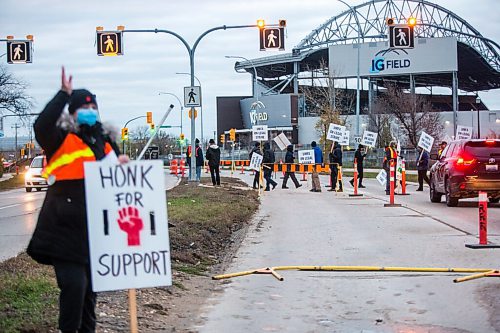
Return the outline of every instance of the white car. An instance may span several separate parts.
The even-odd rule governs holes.
[[[42,178],[41,175],[43,169],[46,163],[45,156],[36,156],[32,161],[30,165],[27,169],[25,173],[25,188],[27,192],[31,192],[34,187],[37,191],[41,191],[42,188],[46,188],[48,185],[46,179]]]

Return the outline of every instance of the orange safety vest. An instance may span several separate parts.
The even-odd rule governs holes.
[[[387,147],[386,151],[388,148],[390,152],[390,159],[396,159],[397,157],[397,151],[391,147]],[[385,162],[387,160],[387,156],[385,156],[384,159]]]
[[[84,162],[91,161],[96,161],[95,156],[90,147],[84,143],[82,139],[73,133],[69,133],[43,170],[41,176],[49,180],[49,185],[54,183],[55,181],[68,180],[78,180],[84,178]],[[112,147],[107,141],[105,144],[105,153],[106,155],[113,151]]]

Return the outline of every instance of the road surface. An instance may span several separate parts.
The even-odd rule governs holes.
[[[290,182],[288,190],[281,190],[281,179],[276,190],[264,194],[260,211],[227,272],[234,272],[271,266],[292,265],[338,265],[436,267],[500,268],[500,249],[474,250],[466,248],[465,244],[478,242],[478,209],[475,200],[464,201],[456,209],[429,202],[428,191],[415,192],[416,186],[409,186],[410,197],[397,196],[396,202],[402,203],[403,207],[383,207],[388,199],[382,187],[374,180],[366,180],[365,197],[351,198],[345,193],[324,192],[310,193],[310,178],[307,186],[297,189]],[[221,287],[205,305],[200,320],[192,329],[201,332],[451,332],[500,332],[500,278],[485,278],[457,284],[451,281],[460,275],[451,273],[431,274],[408,273],[316,272],[279,271],[285,280],[280,282],[269,275],[256,275],[240,277],[219,282]],[[500,206],[496,204],[489,207],[489,240],[500,245]],[[327,178],[322,176],[322,183],[327,184]],[[250,181],[249,175],[242,175],[245,180]],[[347,181],[347,191],[353,191]]]

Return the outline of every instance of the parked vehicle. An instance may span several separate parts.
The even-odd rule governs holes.
[[[498,203],[500,199],[500,173],[499,169],[500,159],[500,140],[496,139],[474,139],[472,140],[460,140],[449,143],[442,153],[440,159],[430,168],[430,198],[431,202],[440,202],[442,195],[445,195],[447,206],[453,207],[458,205],[459,199],[470,198],[478,196],[479,191],[483,191],[488,193],[489,202]]]
[[[46,159],[45,156],[36,156],[32,161],[30,165],[27,169],[25,173],[25,188],[27,192],[31,192],[33,188],[37,190],[37,191],[41,191],[42,188],[46,188],[48,185],[46,179],[41,177],[41,173],[46,163]]]

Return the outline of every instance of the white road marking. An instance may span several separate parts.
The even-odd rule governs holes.
[[[11,204],[13,205],[9,205],[1,207],[0,206],[0,210],[13,207],[19,206],[22,204]]]

